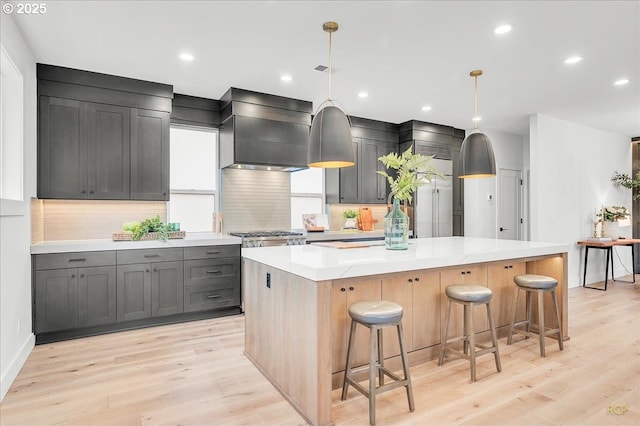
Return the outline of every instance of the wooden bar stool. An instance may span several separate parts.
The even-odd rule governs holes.
[[[449,353],[456,356],[470,361],[471,373],[471,382],[476,382],[476,357],[493,352],[497,371],[501,373],[501,366],[497,341],[497,337],[492,317],[491,308],[492,291],[489,288],[477,285],[460,285],[456,284],[447,286],[445,290],[448,300],[448,309],[446,325],[438,365],[443,365],[445,354]],[[481,304],[486,305],[487,316],[492,340],[492,346],[487,346],[476,343],[475,336],[476,333],[475,328],[473,310],[475,306]],[[464,325],[463,336],[448,340],[448,331],[450,320],[452,303],[458,303],[463,305]],[[451,344],[463,340],[463,352],[449,346]]]
[[[535,333],[539,336],[540,350],[541,357],[545,357],[545,337],[557,334],[558,338],[559,349],[563,351],[563,338],[555,290],[558,283],[556,279],[547,276],[528,274],[514,276],[514,281],[517,287],[517,293],[515,305],[513,311],[513,318],[510,326],[507,343],[508,345],[512,344],[513,333],[521,334],[528,338]],[[558,327],[553,329],[545,329],[544,294],[551,294]],[[538,307],[538,332],[531,332],[532,293],[537,293]],[[516,316],[521,290],[526,291],[526,319],[516,323]],[[524,329],[516,328],[524,325]]]
[[[400,387],[406,387],[409,408],[412,413],[415,409],[414,405],[411,381],[408,366],[408,361],[403,336],[402,323],[403,309],[400,305],[386,301],[363,301],[353,303],[349,308],[349,314],[351,318],[351,324],[342,394],[342,401],[347,399],[348,388],[350,384],[369,399],[369,417],[371,426],[375,425],[375,399],[377,394]],[[384,367],[382,332],[383,327],[395,326],[397,330],[404,374],[404,378],[401,378]],[[351,369],[353,344],[354,344],[357,323],[370,329],[370,335],[371,339],[369,364],[353,370]],[[364,372],[369,371],[369,386],[368,390],[352,378],[356,374]],[[384,384],[384,375],[388,376],[395,381]],[[379,386],[376,388],[376,378],[379,374]]]

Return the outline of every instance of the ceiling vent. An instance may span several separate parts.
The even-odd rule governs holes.
[[[327,71],[328,67],[323,65],[318,65],[313,69],[321,72]]]

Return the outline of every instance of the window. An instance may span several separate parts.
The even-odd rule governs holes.
[[[179,222],[182,230],[192,232],[213,231],[213,214],[217,211],[218,185],[217,131],[194,128],[172,127],[170,135],[170,200],[168,208],[168,222]]]
[[[319,168],[311,168],[291,173],[291,229],[303,229],[302,215],[313,213],[319,214],[324,213],[323,190],[324,178],[323,169]]]
[[[2,207],[2,215],[23,214],[24,207],[23,198],[23,77],[3,47],[0,46],[0,186],[0,203]]]

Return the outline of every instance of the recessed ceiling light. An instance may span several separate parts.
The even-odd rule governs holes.
[[[358,95],[359,98],[366,98],[368,97],[368,93],[363,91],[364,92],[359,92]]]
[[[583,58],[579,56],[573,56],[568,58],[563,62],[566,64],[574,64],[579,62],[582,61]]]
[[[500,35],[505,34],[511,31],[512,30],[512,26],[508,24],[504,24],[499,26],[494,29],[494,34]]]
[[[625,78],[620,79],[616,80],[613,84],[617,86],[621,86],[625,85],[629,83],[629,80]]]
[[[430,106],[426,105],[421,108],[423,112],[424,111],[429,111],[433,108]]]
[[[289,82],[292,81],[292,76],[288,75],[283,75],[280,77],[281,81],[285,82]]]
[[[179,54],[179,58],[184,61],[190,61],[194,60],[194,56],[191,54],[187,52],[186,52]]]
[[[481,117],[477,116],[475,117],[474,118],[473,116],[472,121],[477,122],[481,121],[482,119]]]

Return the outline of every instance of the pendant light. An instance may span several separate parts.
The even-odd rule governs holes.
[[[320,105],[320,109],[315,115],[311,126],[308,156],[308,163],[309,167],[330,168],[346,167],[355,165],[350,123],[345,113],[339,107],[335,106],[332,98],[331,89],[332,62],[331,61],[332,33],[338,30],[338,24],[334,22],[325,22],[322,29],[329,34],[329,98]]]
[[[491,143],[488,137],[477,128],[478,119],[477,108],[477,95],[478,89],[477,80],[478,76],[482,75],[482,70],[474,70],[469,74],[475,79],[475,104],[474,129],[467,135],[462,144],[459,159],[459,167],[458,165],[459,178],[470,178],[491,177],[496,175],[496,168],[495,159]]]

